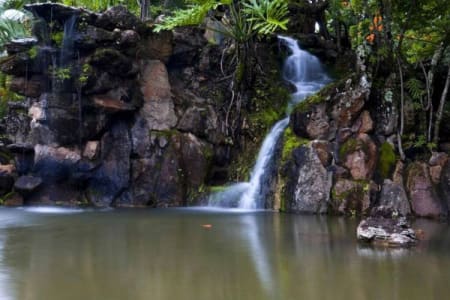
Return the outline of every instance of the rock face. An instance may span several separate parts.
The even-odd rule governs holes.
[[[313,148],[309,146],[302,146],[293,152],[294,159],[288,167],[287,181],[284,195],[285,199],[285,210],[289,212],[304,213],[326,213],[328,208],[331,183],[331,177],[321,162],[317,154]]]
[[[8,148],[15,160],[15,167],[0,166],[0,194],[4,195],[13,189],[23,196],[24,203],[50,203],[91,204],[97,206],[147,206],[162,207],[186,205],[194,198],[208,181],[209,172],[214,161],[214,147],[220,143],[220,121],[212,99],[198,93],[201,80],[192,81],[194,73],[207,84],[213,84],[206,79],[208,73],[217,74],[197,59],[201,49],[211,47],[197,29],[185,29],[185,35],[175,37],[170,32],[156,33],[123,6],[113,7],[100,14],[55,3],[39,3],[25,6],[37,18],[32,31],[36,38],[13,41],[7,47],[9,55],[0,65],[2,72],[12,75],[11,90],[27,97],[26,101],[13,103],[2,125],[9,144]],[[189,66],[177,65],[171,71],[166,65],[174,56],[192,54]],[[189,68],[192,72],[190,76],[180,78],[173,74],[186,73],[183,68]],[[177,88],[173,88],[170,81],[177,77]],[[21,203],[21,199],[12,197],[10,203]],[[216,86],[214,93],[220,94]]]
[[[370,217],[361,221],[357,229],[357,239],[361,241],[381,246],[394,247],[406,247],[411,246],[417,243],[417,238],[415,233],[405,218],[392,219],[380,217]]]
[[[405,190],[402,184],[394,182],[389,179],[385,179],[382,188],[380,198],[380,205],[386,207],[394,211],[403,216],[407,216],[411,214],[411,209],[409,201]]]
[[[429,173],[429,168],[425,163],[415,162],[408,167],[406,184],[409,195],[410,196],[412,209],[416,215],[423,217],[439,218],[447,215],[447,210],[444,204],[438,196],[436,191],[431,181]]]

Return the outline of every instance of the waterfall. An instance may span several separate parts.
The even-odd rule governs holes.
[[[288,47],[290,54],[286,59],[283,68],[283,78],[295,86],[296,90],[291,96],[290,102],[288,106],[288,116],[275,124],[265,138],[258,154],[256,162],[251,173],[250,181],[233,184],[224,191],[211,196],[210,201],[210,206],[237,206],[243,209],[249,209],[264,208],[264,200],[270,187],[267,186],[268,176],[272,176],[272,172],[267,172],[275,161],[275,155],[278,143],[282,134],[289,123],[289,115],[291,108],[307,97],[318,91],[331,80],[325,72],[318,58],[303,50],[299,46],[297,40],[279,35],[278,39]]]

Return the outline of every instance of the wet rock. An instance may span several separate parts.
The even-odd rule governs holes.
[[[109,95],[96,95],[98,96],[93,96],[92,99],[94,103],[97,108],[105,110],[107,112],[113,112],[111,113],[120,112],[133,111],[137,108],[135,106],[129,103],[124,102],[119,99],[115,99],[110,97],[107,96]]]
[[[7,165],[0,165],[0,194],[4,194],[10,191],[11,191],[12,188],[14,184],[15,174],[15,166],[11,164]]]
[[[181,148],[182,166],[183,174],[189,187],[198,187],[204,183],[209,171],[209,166],[212,159],[213,153],[212,146],[198,139],[195,135],[189,133],[182,135],[180,144]]]
[[[68,179],[77,167],[77,163],[80,161],[81,157],[79,153],[64,147],[60,147],[56,148],[45,145],[38,145],[35,146],[35,151],[33,173],[42,178],[44,182],[60,182]]]
[[[22,52],[5,58],[0,61],[0,71],[8,75],[13,75],[19,77],[24,77],[28,75],[28,70],[31,69],[31,64],[32,62],[28,54],[29,53]]]
[[[4,205],[5,206],[13,207],[22,206],[24,205],[24,200],[23,196],[17,193],[13,193],[5,198]]]
[[[143,26],[142,22],[124,6],[116,6],[112,7],[99,16],[97,20],[95,25],[98,27],[103,28],[107,30],[114,30],[115,28],[122,29],[131,29],[136,30]]]
[[[43,82],[41,77],[39,76],[34,76],[29,79],[27,79],[24,77],[14,77],[11,81],[9,86],[10,90],[24,96],[33,98],[37,98],[41,95],[43,87]]]
[[[290,212],[305,213],[326,213],[329,200],[330,191],[332,183],[330,175],[324,167],[317,154],[313,148],[309,146],[303,146],[293,150],[293,160],[288,165],[286,177],[287,179],[285,193],[286,205],[286,211]]]
[[[29,37],[31,38],[24,38],[14,39],[5,45],[5,47],[9,55],[15,54],[21,52],[27,51],[37,44],[37,39],[33,37]]]
[[[380,196],[380,200],[379,205],[386,207],[400,215],[407,216],[411,214],[411,209],[406,192],[403,186],[403,184],[394,182],[388,179],[385,179],[382,188]]]
[[[31,193],[36,191],[42,184],[43,182],[41,178],[40,177],[28,176],[20,176],[16,181],[14,185],[14,190],[23,195],[27,195]]]
[[[361,221],[357,228],[357,239],[364,242],[371,243],[375,245],[390,247],[406,247],[411,246],[417,243],[417,238],[415,233],[405,218],[401,218],[395,219],[379,217],[370,217]]]
[[[82,32],[76,35],[74,41],[76,46],[81,49],[95,49],[99,47],[112,46],[119,38],[121,33],[109,31],[104,29],[88,25],[86,29]]]
[[[414,162],[407,167],[406,176],[406,185],[410,200],[413,212],[418,216],[423,217],[427,217],[438,218],[447,215],[447,209],[438,197],[431,180],[429,173],[429,168],[426,163]]]
[[[38,17],[42,17],[47,23],[57,20],[63,23],[68,19],[74,15],[81,16],[86,19],[86,21],[90,22],[97,18],[95,14],[87,10],[82,8],[78,8],[65,5],[58,3],[52,3],[49,2],[45,3],[38,3],[26,4],[24,7],[25,10],[32,12],[34,16]]]
[[[174,127],[177,122],[177,118],[175,114],[171,91],[167,70],[162,62],[155,60],[149,60],[144,62],[141,68],[141,89],[144,99],[144,106],[141,111],[141,116],[147,121],[150,130],[166,130]]]
[[[291,124],[294,131],[298,136],[306,137],[312,139],[322,139],[327,138],[330,126],[329,123],[329,119],[326,111],[327,107],[326,103],[322,103],[310,106],[309,109],[302,111],[297,111],[293,113],[292,118]]]
[[[371,178],[376,166],[377,158],[377,148],[375,144],[370,137],[366,134],[359,134],[356,138],[350,139],[342,145],[339,150],[339,155],[340,159],[345,167],[349,170],[351,174],[353,179],[358,180],[367,180]]]
[[[131,142],[127,125],[123,122],[117,122],[103,137],[101,141],[101,158],[102,164],[96,170],[88,184],[88,188],[87,192],[88,198],[95,206],[108,206],[112,205],[118,196],[129,186],[130,180],[130,166]]]
[[[140,41],[140,37],[138,33],[136,31],[132,30],[125,30],[121,32],[120,33],[120,38],[119,38],[117,43],[120,47],[124,48],[129,47],[134,47]]]
[[[439,187],[442,193],[443,199],[446,200],[447,208],[450,208],[450,163],[448,160],[446,164],[443,168],[440,179]]]
[[[446,153],[442,152],[433,152],[432,156],[429,161],[430,169],[430,175],[431,179],[434,184],[439,184],[441,177],[442,171],[448,160],[448,156]]]
[[[353,215],[356,214],[363,214],[367,213],[370,205],[370,183],[368,182],[354,181],[346,179],[338,179],[333,187],[332,192],[332,203],[335,211],[341,214]]]
[[[99,156],[100,152],[100,142],[98,141],[88,141],[85,146],[83,153],[83,157],[84,157],[90,160],[94,160]]]

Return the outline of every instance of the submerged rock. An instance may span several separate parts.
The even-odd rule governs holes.
[[[417,238],[414,230],[410,226],[406,219],[402,217],[397,219],[386,218],[382,217],[370,217],[361,221],[357,228],[357,239],[361,241],[370,243],[377,245],[391,247],[404,247],[411,246],[417,243]]]

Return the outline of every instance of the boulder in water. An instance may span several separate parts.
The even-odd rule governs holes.
[[[406,219],[402,217],[396,219],[380,217],[369,217],[361,221],[357,228],[357,239],[361,241],[371,243],[378,246],[395,247],[406,247],[411,246],[417,243],[417,238],[414,230],[410,226]]]
[[[33,192],[35,191],[42,185],[43,181],[40,177],[28,176],[22,176],[17,179],[17,180],[14,185],[15,190],[23,195],[28,195]]]

